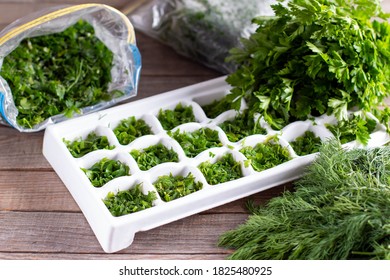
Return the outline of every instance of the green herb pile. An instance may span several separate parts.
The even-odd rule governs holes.
[[[153,202],[157,197],[155,192],[148,192],[148,195],[143,194],[141,188],[143,184],[140,183],[128,190],[120,191],[116,194],[109,192],[107,196],[103,201],[106,206],[112,215],[116,217],[144,210],[153,206]]]
[[[76,140],[72,141],[67,140],[63,138],[63,141],[74,158],[79,158],[93,151],[97,150],[106,149],[111,150],[115,148],[115,146],[114,145],[110,145],[106,136],[99,136],[94,132],[90,132],[85,139],[80,138]]]
[[[241,178],[242,176],[241,168],[240,163],[235,161],[231,153],[227,153],[227,154],[223,156],[214,163],[209,162],[211,161],[202,162],[198,167],[205,177],[209,184],[214,185],[230,181]]]
[[[319,137],[315,136],[315,134],[311,131],[305,131],[304,134],[298,137],[293,141],[290,142],[291,147],[292,147],[297,155],[302,156],[312,154],[318,152],[322,141]]]
[[[364,119],[357,115],[353,115],[346,120],[343,120],[334,125],[328,123],[326,126],[341,142],[343,144],[356,140],[361,143],[366,143],[370,140],[369,134],[374,131],[376,126],[376,122],[369,118]]]
[[[273,5],[276,17],[270,18],[255,18],[253,22],[259,26],[249,39],[242,39],[243,47],[232,49],[228,59],[241,65],[235,72],[228,76],[227,81],[232,87],[231,93],[234,97],[246,99],[253,113],[260,113],[273,128],[280,129],[290,122],[324,114],[334,114],[340,122],[347,119],[347,110],[355,107],[362,112],[360,118],[365,119],[367,112],[373,112],[388,128],[389,109],[380,110],[390,92],[389,76],[390,72],[390,27],[387,21],[388,15],[383,13],[379,1],[325,0],[290,0],[286,7],[281,4]],[[359,129],[357,139],[364,141],[370,136],[364,131]],[[378,17],[385,20],[371,20]]]
[[[162,126],[165,130],[170,130],[179,125],[184,123],[195,122],[196,120],[194,115],[192,106],[183,106],[180,102],[179,105],[178,103],[174,109],[175,110],[162,110],[161,108],[157,117],[159,120]]]
[[[24,39],[16,49],[4,58],[0,74],[8,83],[12,92],[15,104],[18,110],[17,121],[20,126],[31,128],[51,116],[63,113],[70,118],[75,113],[79,113],[81,108],[97,104],[101,101],[106,101],[123,94],[119,92],[107,93],[108,85],[111,81],[111,71],[113,60],[113,54],[94,34],[94,28],[86,22],[80,21],[60,33]]]
[[[222,123],[218,126],[225,132],[228,139],[232,142],[236,142],[250,135],[259,134],[266,134],[266,129],[260,126],[260,118],[255,122],[253,115],[249,114],[248,108],[242,112],[237,115],[233,120],[229,120]]]
[[[128,166],[118,160],[111,160],[107,158],[103,158],[103,159],[96,163],[92,167],[88,168],[82,168],[82,169],[94,187],[101,187],[108,182],[115,178],[123,176],[130,176],[130,170]]]
[[[253,147],[249,146],[240,149],[240,151],[247,159],[246,164],[251,164],[255,171],[262,171],[273,167],[281,164],[290,160],[291,158],[288,149],[273,141],[277,140],[277,137],[272,137],[263,142],[258,144]]]
[[[228,95],[221,99],[212,101],[211,103],[201,106],[203,110],[208,118],[216,118],[217,116],[230,109],[233,109],[231,97],[231,95]]]
[[[113,131],[121,145],[126,145],[132,142],[133,141],[137,138],[142,136],[147,135],[153,134],[149,125],[142,119],[137,119],[133,116],[126,119],[121,120],[119,124],[115,127]]]
[[[319,155],[312,165],[308,167],[303,177],[294,183],[295,191],[291,192],[287,191],[280,196],[272,199],[265,205],[256,206],[252,204],[250,208],[252,213],[247,221],[234,230],[225,233],[220,237],[219,245],[236,249],[230,259],[310,259],[314,260],[335,259],[390,259],[390,147],[363,149],[343,150],[340,143],[333,141],[321,146]]]
[[[148,170],[157,165],[167,162],[178,162],[178,155],[173,149],[169,149],[165,146],[160,143],[159,144],[151,146],[142,150],[133,150],[130,152],[131,156],[135,159],[140,169],[144,171]]]
[[[168,202],[178,198],[183,197],[199,190],[202,189],[203,185],[201,182],[197,182],[195,177],[190,173],[186,176],[173,176],[172,174],[168,175],[160,176],[153,184],[156,188],[160,196],[163,201]]]
[[[174,132],[168,132],[168,134],[176,140],[180,145],[183,149],[187,157],[193,157],[197,156],[201,152],[213,147],[221,147],[222,145],[219,139],[218,131],[207,128],[202,128],[191,132],[183,132],[181,133],[179,129]]]

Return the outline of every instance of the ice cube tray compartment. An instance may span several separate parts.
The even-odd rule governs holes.
[[[227,110],[214,118],[209,118],[201,107],[222,98],[229,93],[230,88],[225,81],[225,76],[216,79],[125,104],[102,111],[68,120],[48,127],[45,132],[43,147],[43,154],[66,186],[84,214],[102,247],[105,252],[116,252],[131,245],[135,233],[153,228],[270,188],[298,178],[309,163],[314,159],[315,155],[298,156],[289,144],[306,131],[311,131],[323,141],[334,136],[324,125],[328,122],[333,122],[334,118],[327,116],[319,117],[312,120],[295,122],[288,125],[280,131],[273,130],[261,118],[259,124],[266,129],[266,133],[248,136],[235,142],[230,141],[219,125],[228,120],[233,120],[238,113],[234,110]],[[156,196],[152,207],[141,211],[117,217],[112,216],[103,201],[108,194],[131,189],[138,184],[142,184],[142,193],[155,192]],[[256,171],[248,162],[247,158],[239,151],[243,148],[263,143],[275,134],[279,136],[275,142],[288,150],[290,160],[264,171]],[[202,188],[185,196],[166,202],[161,197],[153,184],[162,175],[187,176],[190,172],[196,181],[202,183]],[[185,133],[207,128],[216,130],[221,144],[207,149],[192,157],[186,155],[180,144],[171,136],[177,131]],[[89,168],[104,158],[118,160],[130,167],[130,175],[115,178],[100,187],[94,187],[81,168]],[[241,178],[211,185],[198,167],[204,162],[214,163],[229,153],[240,166]],[[177,153],[178,161],[161,163],[147,170],[141,170],[136,161],[129,153],[133,150],[142,150],[157,144],[161,144]],[[85,139],[90,132],[107,137],[109,144],[116,147],[110,150],[99,150],[93,151],[79,158],[74,158],[66,147],[64,140],[73,141],[80,138]],[[144,120],[151,130],[152,134],[140,136],[128,144],[121,145],[113,131],[121,121],[130,117]],[[173,110],[179,103],[184,106],[191,106],[196,121],[181,124],[169,130],[164,129],[158,119],[159,110]],[[368,146],[379,146],[389,141],[389,137],[383,126],[378,125],[372,136]],[[241,112],[247,108],[245,102],[241,102]],[[357,143],[348,143],[349,146]]]

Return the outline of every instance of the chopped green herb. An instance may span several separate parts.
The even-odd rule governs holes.
[[[358,115],[354,115],[346,121],[339,121],[336,125],[328,124],[325,126],[337,137],[338,137],[341,143],[344,144],[355,140],[363,144],[367,144],[370,138],[370,135],[374,130],[376,126],[376,122],[374,120],[367,118],[363,118]]]
[[[116,194],[109,192],[107,196],[103,201],[106,206],[112,215],[116,217],[144,210],[153,206],[153,202],[157,197],[155,192],[149,191],[147,195],[143,194],[141,189],[142,185],[141,183],[136,185],[132,188],[124,191],[120,191]]]
[[[248,146],[241,149],[240,148],[240,152],[245,155],[249,162],[252,166],[256,171],[262,171],[273,167],[281,164],[292,159],[287,148],[283,147],[279,144],[272,142],[276,139],[273,136],[266,141],[262,143],[258,143],[255,147]]]
[[[217,116],[230,109],[234,109],[231,103],[232,101],[229,96],[225,96],[224,98],[218,100],[214,100],[214,101],[208,104],[201,106],[203,110],[208,118],[216,118]]]
[[[183,197],[187,195],[202,189],[203,185],[201,182],[197,182],[195,178],[191,172],[186,176],[173,176],[173,174],[160,176],[153,184],[156,188],[160,196],[163,201],[168,202],[178,198]]]
[[[123,176],[130,176],[130,170],[128,166],[118,160],[111,160],[107,158],[103,158],[103,159],[96,163],[90,168],[81,168],[91,182],[94,187],[101,187],[108,182],[115,178]]]
[[[0,74],[7,82],[11,89],[15,104],[18,110],[17,120],[18,124],[24,127],[31,128],[52,116],[63,113],[68,117],[80,112],[80,108],[90,106],[123,95],[121,92],[107,93],[108,85],[111,81],[111,70],[113,62],[113,54],[95,35],[93,27],[86,22],[80,21],[60,33],[24,39],[17,48],[4,58]]]
[[[168,134],[169,135],[179,142],[185,153],[189,157],[193,157],[197,156],[201,152],[213,147],[218,147],[223,146],[219,139],[218,131],[207,128],[202,128],[192,132],[185,132],[181,133],[179,129],[174,132],[169,131]]]
[[[290,142],[291,147],[292,147],[297,155],[302,156],[318,152],[321,144],[321,140],[320,137],[315,136],[315,134],[311,131],[304,131],[306,132],[302,135],[296,138],[294,141]]]
[[[121,145],[126,145],[130,143],[135,140],[135,139],[145,135],[149,135],[153,133],[149,125],[142,119],[137,119],[133,116],[126,119],[121,120],[119,124],[115,127],[113,131]]]
[[[135,159],[140,169],[144,171],[148,170],[157,165],[162,163],[169,162],[178,162],[178,154],[172,149],[174,148],[169,149],[165,146],[160,143],[159,144],[146,148],[142,150],[133,150],[130,152],[131,156]]]
[[[252,113],[260,113],[273,128],[280,129],[292,121],[304,119],[325,114],[334,114],[339,121],[347,120],[348,110],[355,107],[363,112],[363,119],[367,117],[365,113],[370,112],[375,113],[380,120],[389,120],[382,114],[389,116],[390,110],[379,110],[382,106],[389,107],[384,103],[390,92],[390,84],[388,80],[390,69],[390,27],[388,20],[389,14],[383,13],[380,1],[361,0],[357,1],[343,0],[291,0],[285,6],[280,3],[272,6],[276,16],[271,18],[259,17],[253,20],[259,27],[248,39],[242,39],[243,46],[232,50],[229,59],[239,64],[238,70],[227,77],[227,81],[232,87],[231,94],[238,98],[245,98]],[[357,135],[357,140],[366,139],[365,135]],[[388,128],[389,123],[384,123]]]
[[[312,165],[308,167],[303,177],[294,183],[296,191],[286,191],[281,196],[273,198],[265,205],[250,205],[251,214],[246,222],[235,229],[225,233],[220,238],[219,245],[235,249],[234,253],[228,258],[241,260],[248,259],[270,260],[285,259],[329,260],[348,259],[390,259],[390,147],[345,150],[337,140],[333,140],[321,146],[319,154]]]
[[[249,110],[244,110],[243,112],[238,114],[233,120],[226,121],[220,124],[221,129],[225,132],[230,142],[236,142],[250,135],[259,134],[266,134],[266,129],[260,126],[260,118],[255,122],[253,115],[249,114]]]
[[[71,142],[71,141],[63,139],[63,141],[74,158],[79,158],[93,151],[97,150],[106,149],[111,150],[115,148],[115,146],[114,145],[110,145],[106,136],[99,136],[94,132],[92,132],[88,134],[88,135],[85,140],[80,137],[80,138]]]
[[[235,161],[231,153],[228,153],[222,157],[214,163],[207,161],[201,163],[198,167],[205,177],[208,183],[212,185],[216,185],[217,184],[222,183],[241,178],[242,176],[241,168],[240,163]]]
[[[180,102],[179,105],[178,103],[174,109],[175,110],[164,110],[160,109],[158,116],[157,116],[162,126],[165,130],[170,130],[179,125],[184,123],[195,122],[196,120],[194,115],[192,106],[183,106]]]

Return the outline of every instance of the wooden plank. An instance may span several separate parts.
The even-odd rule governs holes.
[[[35,171],[2,171],[0,174],[0,211],[41,211],[70,212],[80,212],[79,208],[68,191],[54,171],[45,171],[41,172]],[[251,200],[257,203],[264,203],[274,196],[278,195],[286,189],[292,189],[290,184],[285,186],[279,186],[248,197],[243,198],[238,200],[206,211],[205,213],[247,213],[246,206],[247,201]]]
[[[143,75],[166,76],[211,76],[216,77],[221,75],[221,74],[202,65],[189,58],[187,58],[177,53],[170,47],[140,32],[136,31],[136,35],[137,45],[143,58],[143,66],[142,73]]]
[[[9,211],[67,211],[80,212],[79,208],[66,188],[54,172],[47,172],[9,171],[0,172],[0,211],[8,210]]]
[[[55,253],[52,254],[48,253],[15,253],[11,252],[3,253],[0,252],[0,259],[3,260],[222,260],[226,259],[226,254],[172,254],[168,253],[164,254],[120,254],[122,253],[112,254],[108,255],[103,253],[101,254],[83,254]]]
[[[99,254],[103,252],[82,214],[78,213],[19,212],[8,212],[2,211],[0,215],[0,219],[5,226],[0,227],[0,252],[27,253],[68,253]],[[222,233],[234,228],[245,221],[247,214],[218,214],[202,215],[198,214],[145,232],[140,232],[136,234],[133,244],[119,253],[126,254],[167,254],[203,254],[210,255],[219,254],[227,254],[231,251],[216,246],[219,237]]]
[[[0,126],[0,155],[1,153],[0,162],[0,170],[8,170],[23,169],[27,170],[46,169],[52,169],[42,154],[43,132],[35,133],[21,133],[11,127]]]

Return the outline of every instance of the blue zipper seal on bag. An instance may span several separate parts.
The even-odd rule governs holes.
[[[138,83],[140,75],[140,71],[142,66],[142,60],[141,55],[138,48],[135,44],[129,44],[129,47],[133,55],[134,61],[134,74],[133,78],[134,84],[134,88],[130,85],[128,89],[127,88],[127,93],[129,93],[133,90],[138,88]]]
[[[10,122],[6,116],[4,108],[4,102],[5,98],[3,93],[1,91],[0,94],[0,114],[3,120],[4,119],[12,128],[13,126]]]

